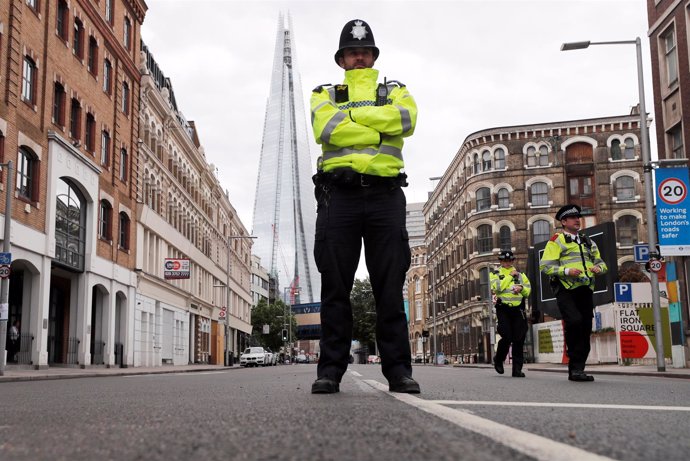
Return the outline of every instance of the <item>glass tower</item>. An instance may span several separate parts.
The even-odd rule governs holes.
[[[297,68],[294,40],[290,18],[280,14],[278,24],[269,98],[267,103],[260,161],[255,197],[252,233],[257,237],[252,249],[271,275],[278,281],[279,294],[291,304],[320,301],[320,276],[316,268],[313,256],[315,221],[315,203],[311,178],[313,173],[300,77]]]

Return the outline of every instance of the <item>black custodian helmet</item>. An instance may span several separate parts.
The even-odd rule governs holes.
[[[343,28],[340,37],[339,48],[334,57],[337,64],[339,64],[338,60],[342,55],[344,49],[349,48],[361,47],[368,48],[373,48],[373,53],[374,59],[377,59],[379,55],[379,49],[376,47],[374,37],[370,27],[365,21],[359,19],[355,19],[348,22]]]
[[[516,259],[512,251],[510,250],[502,250],[498,255],[498,259],[501,261],[511,261]]]

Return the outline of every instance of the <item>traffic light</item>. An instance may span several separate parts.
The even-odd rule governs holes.
[[[283,329],[282,332],[282,339],[283,341],[287,341],[288,339],[288,331],[287,329]]]

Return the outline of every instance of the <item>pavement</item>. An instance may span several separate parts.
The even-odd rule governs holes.
[[[36,370],[29,366],[15,365],[10,364],[5,367],[4,373],[0,378],[0,383],[7,382],[84,378],[89,377],[98,377],[197,372],[212,372],[242,369],[239,365],[230,366],[194,364],[188,365],[166,365],[154,367],[107,368],[103,366],[94,366],[83,368],[78,367],[52,366],[46,369]],[[593,375],[618,375],[643,376],[690,379],[690,368],[673,368],[668,365],[663,373],[658,371],[656,365],[633,365],[604,364],[600,365],[587,365],[586,372]],[[567,373],[567,365],[544,363],[529,363],[524,365],[524,372],[533,371]],[[492,364],[455,364],[441,366],[459,368],[478,368],[493,369]],[[430,364],[413,364],[417,366],[434,366]],[[510,365],[508,363],[505,368],[509,369]]]

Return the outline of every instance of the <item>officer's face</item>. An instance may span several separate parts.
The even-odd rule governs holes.
[[[339,59],[339,64],[343,69],[347,70],[368,68],[372,68],[375,61],[372,48],[360,47],[356,48],[348,48],[344,49],[342,55]]]
[[[579,230],[581,225],[579,217],[571,216],[573,217],[567,217],[561,220],[562,225],[565,230],[571,233],[575,233]]]

